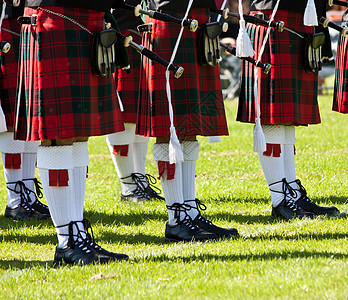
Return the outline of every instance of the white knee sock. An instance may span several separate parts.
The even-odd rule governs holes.
[[[0,151],[2,154],[3,166],[6,184],[7,186],[8,205],[10,208],[14,208],[18,206],[21,202],[20,189],[18,185],[15,183],[22,180],[22,168],[23,158],[22,153],[24,149],[24,141],[13,140],[13,132],[2,132],[0,135]]]
[[[26,141],[24,143],[23,162],[22,179],[27,188],[34,192],[29,194],[29,198],[30,204],[34,203],[36,201],[35,188],[34,180],[35,176],[35,172],[37,157],[37,150],[40,142],[38,141]]]
[[[178,163],[173,166],[169,164],[169,144],[163,143],[158,144],[156,143],[153,147],[153,153],[154,159],[157,163],[160,175],[163,192],[167,206],[171,206],[175,203],[183,204],[184,202],[183,196],[182,173],[182,163]],[[171,225],[175,225],[177,221],[174,211],[168,208],[168,215],[169,219],[168,223]],[[184,218],[185,215],[182,211],[180,214],[180,221]]]
[[[87,167],[89,163],[89,158],[87,142],[74,142],[73,145],[73,166],[74,164],[73,172],[74,192],[75,214],[76,212],[75,220],[83,220],[83,215],[85,195],[87,170]],[[83,231],[83,224],[78,222],[78,227]]]
[[[188,201],[187,204],[196,208],[196,202],[191,200],[195,200],[195,184],[196,162],[198,159],[199,149],[199,145],[197,141],[185,141],[181,143],[184,156],[184,162],[182,163],[183,183],[183,193],[184,201]],[[199,213],[197,209],[189,209],[188,214],[193,220]]]
[[[58,235],[58,247],[63,248],[67,246],[69,238],[68,226],[63,226],[68,224],[72,221],[81,221],[75,219],[77,214],[76,211],[76,205],[74,195],[74,178],[72,170],[73,170],[73,146],[40,146],[38,150],[37,159],[37,163],[44,192],[49,208],[52,219]]]
[[[132,178],[130,177],[132,173],[135,173],[134,167],[133,154],[133,147],[135,136],[135,124],[131,123],[125,123],[125,131],[111,134],[107,135],[106,139],[110,152],[116,171],[121,183],[122,193],[124,195],[128,195],[132,193],[137,187]]]
[[[134,167],[135,173],[139,173],[145,175],[146,173],[145,169],[146,159],[148,147],[149,138],[138,135],[135,135],[135,138],[133,146],[133,155]],[[145,187],[147,186],[146,178],[144,177],[142,181]]]
[[[283,155],[284,153],[284,164],[285,178],[292,188],[297,189],[298,189],[298,186],[296,182],[295,183],[296,178],[295,165],[295,126],[285,126],[285,141]]]
[[[268,185],[269,185],[272,201],[272,205],[276,208],[284,198],[282,191],[283,184],[282,179],[285,178],[284,164],[283,151],[281,144],[284,144],[285,129],[283,125],[263,125],[262,128],[265,135],[267,146],[267,150],[263,153],[258,153],[260,162]]]
[[[6,157],[6,153],[2,153],[3,166],[5,179],[7,188],[8,203],[8,207],[13,208],[17,207],[21,202],[20,188],[19,187],[16,183],[22,180],[22,169],[20,168],[21,169],[6,168],[5,165]],[[22,156],[19,152],[18,154],[21,159]]]

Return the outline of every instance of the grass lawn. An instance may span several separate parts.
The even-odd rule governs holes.
[[[127,262],[82,267],[72,266],[53,268],[52,263],[57,237],[51,221],[15,222],[0,216],[0,299],[236,299],[348,299],[348,228],[347,223],[348,187],[348,116],[331,111],[332,93],[320,97],[322,124],[296,130],[296,156],[297,176],[306,188],[311,199],[324,205],[335,205],[342,211],[341,216],[333,219],[321,218],[310,220],[279,221],[271,217],[271,200],[256,153],[252,152],[252,125],[235,122],[237,106],[235,101],[225,103],[231,136],[222,138],[222,143],[210,144],[206,138],[200,138],[200,157],[198,161],[196,184],[197,197],[209,207],[203,214],[218,225],[237,228],[242,236],[235,240],[200,243],[181,243],[173,244],[164,242],[164,230],[167,214],[164,202],[156,201],[140,204],[120,202],[120,185],[105,142],[105,137],[91,138],[89,144],[90,156],[89,175],[86,194],[85,217],[91,221],[97,242],[106,249],[129,254],[130,258]],[[7,200],[3,171],[0,180],[1,209],[4,213]],[[156,170],[149,145],[147,172],[156,176]]]

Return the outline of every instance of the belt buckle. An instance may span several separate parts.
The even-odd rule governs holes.
[[[17,23],[23,24],[35,26],[38,24],[36,24],[37,20],[37,16],[38,15],[34,14],[31,16],[22,16],[18,17],[17,21],[19,22]]]
[[[31,25],[36,26],[37,24],[37,19],[38,15],[34,14],[31,16]]]
[[[137,28],[139,33],[145,32],[152,33],[152,31],[153,23],[149,23],[147,24],[139,25]]]
[[[265,16],[264,13],[260,12],[254,15],[254,16],[262,20],[265,20]]]

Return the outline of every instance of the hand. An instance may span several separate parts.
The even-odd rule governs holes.
[[[227,45],[231,45],[232,47],[236,47],[236,39],[230,37],[226,37],[226,38],[221,39],[221,42]],[[227,56],[232,55],[229,52],[225,51],[225,53]]]

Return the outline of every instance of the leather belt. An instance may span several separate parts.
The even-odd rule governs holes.
[[[21,24],[32,25],[36,25],[37,20],[37,16],[35,15],[31,16],[22,16],[18,17],[17,22]]]

